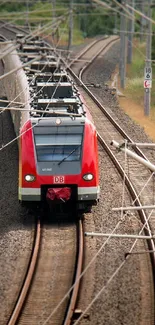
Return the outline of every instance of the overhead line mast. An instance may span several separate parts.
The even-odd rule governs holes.
[[[121,88],[125,88],[126,68],[126,52],[127,46],[126,48],[127,43],[126,30],[126,25],[127,23],[126,18],[124,14],[124,9],[122,9],[121,12],[120,17],[121,15],[120,26],[120,67],[119,65],[120,80]],[[126,4],[126,0],[123,1],[124,7]]]
[[[129,33],[128,36],[128,43],[127,58],[127,62],[129,65],[132,61],[132,50],[133,46],[132,45],[133,41],[134,27],[134,19],[129,19],[128,25],[128,29]],[[133,8],[134,8],[135,2],[135,0],[130,0],[130,2]],[[129,11],[134,17],[134,13],[133,9],[129,9]]]
[[[145,63],[144,80],[144,114],[147,116],[151,115],[150,114],[151,96],[152,78],[152,65],[151,60],[152,42],[152,24],[151,20],[148,20],[148,32],[146,44],[146,59]],[[152,0],[148,0],[148,17],[151,18],[152,16],[152,10],[151,6],[152,4]]]

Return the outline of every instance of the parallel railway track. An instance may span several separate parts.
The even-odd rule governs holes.
[[[154,176],[147,168],[141,165],[136,161],[134,161],[130,158],[128,158],[129,176],[124,169],[124,157],[122,153],[118,154],[116,150],[112,148],[110,144],[113,139],[121,143],[126,140],[130,143],[134,142],[120,126],[115,116],[112,112],[108,111],[107,107],[104,107],[99,98],[95,97],[95,92],[91,91],[85,84],[87,80],[83,81],[85,75],[84,73],[90,69],[93,61],[102,53],[103,49],[93,57],[92,61],[88,62],[81,70],[81,67],[74,69],[74,64],[69,67],[68,69],[70,73],[79,86],[79,90],[82,94],[89,108],[98,132],[98,139],[100,144],[110,158],[121,176],[125,181],[126,186],[132,198],[132,204],[140,207],[144,205],[151,205],[154,201],[154,200],[151,194],[151,190],[154,186]],[[141,234],[144,232],[145,236],[150,236],[154,235],[155,221],[154,223],[155,216],[155,212],[153,209],[150,215],[150,209],[149,211],[142,209],[137,212],[141,222],[142,227]],[[154,274],[155,266],[155,243],[154,239],[147,239],[148,250],[150,251],[150,257],[152,265],[152,273],[155,282]],[[141,151],[136,145],[133,149],[137,154],[147,160],[146,150]],[[86,52],[81,54],[77,59],[82,59],[89,54]],[[154,316],[151,316],[151,325],[154,318]],[[148,159],[152,160],[152,155],[150,154]],[[108,44],[112,44],[111,40]],[[153,300],[151,305],[154,305]],[[105,48],[108,46],[106,43]],[[150,298],[154,300],[154,297]],[[152,311],[153,315],[154,311]]]
[[[79,80],[76,75],[69,68],[69,71],[75,78],[79,86],[80,92],[82,92],[82,88],[84,89],[83,94],[84,98],[86,98],[89,104],[89,108],[92,107],[91,113],[94,118],[95,123],[98,128],[98,138],[101,144],[113,161],[123,178],[124,176],[124,171],[122,167],[124,162],[120,156],[119,161],[116,158],[115,151],[110,149],[110,140],[114,139],[120,142],[125,139],[128,139],[129,143],[131,140],[123,130],[119,126],[116,122],[115,119],[110,116],[107,111],[107,108],[104,108],[97,98],[95,98],[88,88],[83,85],[81,80],[82,76],[82,72]],[[145,178],[144,178],[138,182],[135,182],[135,170],[139,170],[139,164],[130,162],[130,169],[132,168],[132,177],[129,178],[125,177],[126,184],[131,194],[133,200],[137,206],[139,206],[146,203],[146,201],[149,201],[149,194],[147,194],[147,188],[143,196],[142,193],[140,196],[141,202],[137,196],[136,189],[138,193],[143,181],[145,184],[145,180],[149,177],[149,171],[147,171],[142,168],[143,173]],[[144,230],[147,235],[151,235],[151,228],[155,228],[153,224],[151,225],[148,221],[148,216],[144,210],[140,211],[140,215],[142,222],[145,225]],[[154,251],[154,244],[153,240],[148,240],[148,244],[149,250]],[[98,111],[96,111],[96,104],[105,114],[106,118]],[[85,53],[86,58],[82,59],[79,55],[78,59],[84,60],[86,61],[90,61],[90,57],[89,59],[86,52]],[[151,253],[151,259],[154,271],[154,253]],[[69,322],[67,319],[64,325],[68,324],[72,317],[71,315],[68,316]],[[143,153],[136,148],[136,150],[142,157]],[[99,50],[98,55],[102,54],[103,48]],[[101,120],[103,124],[99,125],[99,120]],[[120,131],[116,134],[115,128]],[[110,121],[111,122],[107,121],[107,116]],[[92,59],[95,60],[95,55]],[[88,98],[85,92],[87,92]],[[70,308],[73,310],[73,307]],[[106,43],[106,47],[108,46]]]
[[[98,139],[102,146],[106,151],[113,161],[116,167],[119,171],[122,177],[124,177],[124,172],[123,168],[124,158],[122,162],[121,156],[119,161],[116,157],[116,154],[114,150],[111,150],[109,136],[111,136],[111,140],[114,139],[120,142],[126,140],[131,143],[133,143],[132,139],[128,136],[126,132],[120,126],[113,117],[102,104],[93,93],[82,81],[82,77],[85,71],[90,68],[92,63],[103,51],[106,47],[110,45],[114,42],[118,40],[118,38],[111,40],[107,40],[107,44],[94,56],[91,62],[87,63],[83,69],[79,69],[79,77],[75,74],[74,69],[74,64],[73,67],[73,71],[71,68],[67,68],[80,87],[79,90],[83,90],[83,95],[85,99],[90,98],[89,103],[90,111],[93,117],[98,130]],[[135,203],[135,205],[139,206],[141,205],[140,200],[137,196],[136,190],[136,178],[133,186],[131,182],[126,176],[126,183]],[[143,210],[140,212],[142,223],[147,225],[147,230],[145,226],[146,235],[151,235],[151,226],[147,219],[147,214]],[[146,156],[137,146],[133,150],[143,158],[147,160]],[[153,240],[148,240],[149,249],[155,251],[155,245]],[[155,266],[155,255],[151,253],[151,257],[154,268]],[[81,59],[87,53],[85,50],[84,55],[82,52],[81,56],[78,56],[78,59]],[[97,119],[99,121],[100,118],[102,118],[103,123],[97,123]],[[99,109],[103,114],[98,114]],[[147,170],[148,178],[149,176],[149,171]],[[134,168],[136,163],[134,162]],[[143,200],[143,206],[145,203]],[[135,189],[134,190],[134,185],[135,185]]]
[[[58,272],[54,271],[58,277],[63,278],[62,287],[61,285],[58,291],[58,294],[56,294],[54,279],[52,279],[53,285],[54,289],[52,293],[52,298],[50,297],[50,301],[52,300],[52,307],[49,309],[55,308],[61,299],[70,288],[75,274],[75,287],[74,285],[69,299],[67,294],[67,296],[60,311],[58,311],[57,315],[52,321],[53,325],[63,323],[67,325],[71,323],[72,318],[74,311],[77,297],[78,293],[79,283],[78,279],[80,275],[82,267],[83,245],[83,231],[82,224],[79,220],[77,235],[78,238],[76,240],[76,234],[75,229],[71,230],[70,227],[68,232],[70,237],[72,232],[73,247],[69,241],[69,245],[68,249],[66,243],[65,238],[61,238],[61,230],[58,226],[58,236],[60,236],[59,245],[60,245],[61,257],[59,262],[59,257],[56,257],[57,262],[63,270],[61,274]],[[35,275],[39,272],[37,268],[47,268],[46,259],[45,257],[41,257],[43,253],[42,252],[42,244],[43,240],[41,234],[40,224],[38,220],[38,222],[34,244],[33,251],[29,265],[23,285],[15,307],[9,320],[8,324],[11,325],[18,323],[18,324],[29,323],[31,324],[40,321],[40,314],[38,316],[38,309],[41,312],[42,309],[42,316],[44,321],[50,313],[47,309],[45,313],[43,310],[43,306],[42,299],[38,298],[40,294],[48,284],[45,283],[43,289],[41,286],[39,289],[39,281],[37,289],[33,289],[32,285],[36,286],[38,276],[46,279],[46,274],[47,270],[43,270],[43,273],[38,273],[42,275]],[[63,261],[65,255],[66,274],[64,265],[61,265],[61,261]],[[57,239],[53,235],[53,245],[56,245]],[[69,264],[68,254],[71,252],[72,256]],[[56,231],[55,226],[54,229],[51,229],[51,233]],[[75,248],[76,244],[74,243],[77,242],[77,251]],[[64,274],[64,273],[68,280],[64,279]],[[47,277],[47,280],[51,286],[50,281]],[[43,258],[44,263],[40,262]],[[76,266],[74,271],[74,262]],[[48,251],[44,253],[48,255]],[[74,261],[76,260],[75,255],[77,258],[77,262]],[[34,294],[36,290],[38,294]],[[38,299],[38,304],[35,303]],[[64,228],[64,235],[66,231]],[[62,245],[62,239],[64,242]],[[65,254],[65,250],[68,252]],[[47,250],[48,248],[48,242],[47,245]],[[36,306],[37,304],[37,309],[36,311]],[[60,281],[58,280],[56,283]]]

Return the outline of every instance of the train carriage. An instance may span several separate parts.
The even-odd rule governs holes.
[[[21,69],[4,82],[10,101],[18,97],[18,103],[22,104],[21,111],[14,111],[12,112],[16,133],[20,135],[19,140],[19,200],[22,202],[51,202],[52,205],[59,203],[66,204],[72,203],[77,205],[78,209],[86,210],[98,201],[99,197],[98,160],[97,137],[96,130],[89,113],[82,101],[78,91],[68,75],[59,65],[59,60],[53,59],[53,53],[47,53],[47,62],[44,50],[44,58],[39,60],[34,61],[31,54],[33,48],[31,44],[30,53],[26,47],[23,57],[24,62],[28,62],[29,67],[25,69],[25,72]],[[9,60],[9,70],[13,69],[15,66],[20,65],[18,55],[8,55],[4,59],[4,63],[5,73],[7,70],[7,63]],[[27,50],[28,60],[24,59]],[[17,83],[15,89],[13,89],[14,81]],[[34,62],[31,64],[30,56]],[[17,91],[16,95],[13,91]]]

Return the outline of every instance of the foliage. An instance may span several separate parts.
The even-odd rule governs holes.
[[[108,34],[110,29],[111,31],[114,26],[113,20],[114,20],[112,15],[101,7],[97,7],[94,5],[92,0],[79,0],[74,3],[74,0],[72,0],[73,9],[74,13],[74,34],[79,35],[82,33],[83,37],[90,37],[94,36],[98,34]],[[59,0],[51,1],[31,0],[27,0],[27,2],[13,2],[15,1],[5,2],[1,7],[1,13],[7,13],[11,12],[13,20],[16,16],[16,13],[22,11],[24,15],[21,15],[19,20],[19,14],[17,17],[16,23],[24,23],[24,19],[28,17],[33,27],[38,24],[40,18],[40,23],[44,23],[52,19],[52,11],[55,3],[55,8],[54,15],[57,16],[63,15],[65,11],[63,10],[68,10],[70,8],[71,0]],[[29,12],[26,16],[25,12],[29,9]],[[77,29],[80,31],[77,34]],[[9,18],[11,21],[11,16]]]
[[[18,2],[13,2],[9,1],[11,2],[5,2],[1,4],[1,13],[4,12],[11,12],[16,11],[14,12],[18,11],[21,11],[25,9],[25,7],[24,3],[20,2],[22,3]]]
[[[25,23],[27,17],[29,17],[31,26],[35,26],[40,23],[44,23],[50,21],[53,15],[57,17],[64,14],[65,10],[69,10],[72,3],[74,15],[74,32],[77,35],[82,33],[83,37],[92,37],[97,35],[113,33],[114,28],[119,31],[120,23],[120,18],[118,14],[116,20],[113,15],[116,14],[113,10],[108,10],[105,7],[99,6],[92,1],[94,0],[33,0],[17,1],[13,0],[8,2],[6,1],[1,4],[1,12],[2,18],[9,13],[11,13],[10,20],[15,19],[15,15],[19,13],[20,11],[24,13],[14,23]],[[137,32],[140,30],[141,22],[142,21],[139,15],[135,13],[135,31]],[[155,37],[153,37],[152,50],[153,59],[155,59]],[[116,3],[112,1],[111,8],[113,9],[117,7]],[[152,8],[152,16],[155,20],[155,8]],[[101,0],[109,5],[109,0]],[[28,8],[30,13],[26,14],[25,13]],[[155,32],[155,26],[153,23],[153,32]],[[79,29],[79,33],[77,33],[77,29]],[[148,9],[146,6],[146,12]],[[121,2],[120,0],[116,1]],[[54,12],[52,13],[53,8]],[[147,21],[144,22],[147,24]],[[118,11],[120,12],[120,8]]]

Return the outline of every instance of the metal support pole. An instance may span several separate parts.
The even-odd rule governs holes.
[[[52,0],[52,23],[55,23],[56,14],[55,9],[56,4],[56,0]]]
[[[98,237],[103,237],[118,238],[122,238],[137,239],[154,239],[155,237],[155,235],[150,236],[140,235],[121,234],[107,233],[101,233],[89,232],[85,232],[85,236]]]
[[[132,44],[133,40],[134,26],[134,19],[129,19],[128,28],[129,33],[128,38],[128,42],[127,57],[127,62],[129,65],[132,61]],[[135,2],[135,0],[130,0],[132,8],[134,8]],[[130,9],[129,8],[129,12],[134,16],[134,10]]]
[[[144,34],[144,24],[146,24],[146,20],[141,16],[140,19],[140,41],[142,42],[144,39],[143,32]],[[140,6],[140,10],[143,14],[144,12],[144,1],[146,0],[141,0]]]
[[[120,66],[119,64],[120,72],[120,82],[121,88],[125,88],[126,69],[126,19],[125,14],[124,16],[122,11],[121,15],[120,26]],[[126,4],[126,0],[124,0],[122,4],[125,6]]]
[[[55,22],[55,0],[52,0],[52,24],[56,23]],[[53,36],[54,38],[54,35]]]
[[[155,205],[146,206],[148,205],[144,206],[132,206],[124,207],[116,208],[112,208],[112,211],[116,211],[114,212],[119,211],[126,211],[131,210],[132,211],[136,210],[139,211],[137,210],[150,209],[155,209]]]
[[[112,140],[111,145],[112,145],[116,148],[123,152],[124,152],[130,157],[136,160],[141,163],[149,169],[154,172],[155,172],[155,165],[150,162],[151,161],[146,160],[138,155],[134,152],[121,145],[119,145],[119,143],[114,140]]]
[[[132,142],[134,143],[127,142],[127,147],[136,147],[136,146],[148,149],[151,148],[155,148],[155,143],[142,143],[134,142],[136,143]],[[125,147],[125,142],[123,143],[124,145]]]
[[[118,30],[117,29],[117,12],[114,12],[114,34],[117,34]]]
[[[148,21],[148,32],[146,46],[146,54],[145,71],[144,92],[144,114],[145,116],[149,116],[150,114],[151,94],[151,85],[152,79],[150,78],[147,81],[146,78],[147,71],[150,71],[150,76],[152,75],[151,59],[152,43],[152,22],[150,21]],[[151,18],[152,14],[151,3],[152,5],[152,0],[149,0],[148,3],[148,17]]]
[[[70,10],[69,25],[69,29],[68,44],[68,50],[69,52],[72,44],[73,32],[73,0],[70,0]]]
[[[55,24],[56,22],[56,0],[52,0],[52,24]],[[59,27],[57,27],[56,30],[53,31],[52,36],[53,42],[54,42],[58,43],[59,39]]]
[[[29,27],[29,0],[26,0],[26,27]]]

